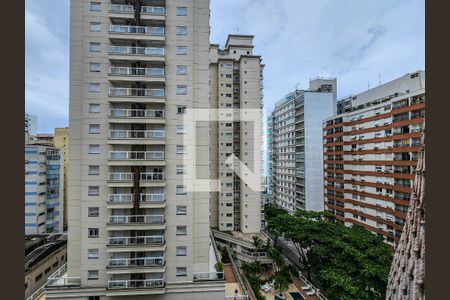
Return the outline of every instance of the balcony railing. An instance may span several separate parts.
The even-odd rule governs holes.
[[[116,67],[114,66],[109,68],[109,74],[114,75],[122,75],[139,76],[160,77],[164,77],[165,72],[165,68],[145,68],[123,67]]]
[[[164,56],[165,52],[165,48],[159,47],[140,47],[118,46],[110,46],[110,53],[113,54],[120,54],[135,55],[156,56]]]
[[[164,118],[164,110],[157,110],[151,109],[153,110],[137,109],[110,109],[110,113],[109,116],[112,117],[134,118]]]
[[[163,181],[164,179],[164,173],[147,172],[143,172],[142,174],[141,172],[141,180],[144,181]]]
[[[110,151],[109,154],[109,159],[114,160],[164,160],[164,151]]]
[[[117,173],[109,173],[108,181],[132,181],[133,179],[133,173],[129,172],[125,173],[115,172]]]
[[[135,34],[156,35],[160,36],[164,35],[165,31],[165,27],[156,27],[140,26],[118,25],[110,25],[110,27],[109,32],[114,33],[120,33]]]
[[[158,202],[156,203],[164,202],[165,200],[165,194],[140,194],[140,201],[143,202]]]
[[[164,215],[114,215],[108,217],[108,223],[111,224],[160,224],[164,223]]]
[[[108,202],[111,203],[131,203],[133,199],[133,194],[109,194],[108,197]]]
[[[128,5],[114,4],[110,4],[109,10],[110,12],[121,13],[134,13],[135,10],[133,5]]]
[[[108,267],[114,268],[133,267],[145,267],[158,265],[160,266],[164,265],[164,257],[141,257],[139,258],[113,258],[108,260]]]
[[[125,246],[130,245],[163,245],[164,243],[164,236],[162,235],[157,235],[155,236],[147,236],[125,237],[108,237],[108,245],[112,246],[125,245]]]
[[[109,96],[113,96],[124,97],[128,96],[137,97],[164,97],[165,93],[164,89],[156,89],[136,88],[109,88]]]
[[[164,279],[146,279],[144,280],[109,280],[108,283],[108,289],[127,289],[148,288],[160,288],[164,287]]]
[[[160,139],[164,138],[164,130],[110,130],[109,133],[109,138],[114,139]]]
[[[142,6],[141,9],[141,13],[146,14],[153,14],[164,15],[165,13],[165,7],[161,7],[147,6]]]

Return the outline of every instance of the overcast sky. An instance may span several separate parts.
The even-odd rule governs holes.
[[[307,88],[310,76],[336,76],[338,80],[338,98],[365,90],[379,84],[379,74],[383,83],[412,71],[425,68],[424,0],[211,0],[211,42],[223,45],[229,33],[254,34],[254,54],[261,55],[266,66],[264,73],[264,100],[267,111],[272,110],[274,103],[290,91],[299,83],[299,88]],[[68,125],[69,49],[69,0],[26,0],[25,22],[26,66],[25,100],[27,112],[38,116],[38,132],[53,132],[53,127],[64,127]]]

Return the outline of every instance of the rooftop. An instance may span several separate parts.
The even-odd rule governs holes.
[[[67,236],[64,234],[54,234],[50,235],[33,235],[25,236],[25,271],[26,273],[40,263],[44,259],[67,244]]]

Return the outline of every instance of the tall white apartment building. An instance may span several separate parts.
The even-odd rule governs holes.
[[[317,211],[323,211],[323,158],[322,123],[325,118],[333,115],[335,109],[333,88],[336,84],[336,79],[327,79],[326,90],[315,80],[315,89],[303,90],[296,90],[290,93],[277,103],[272,114],[273,131],[272,150],[272,174],[273,202],[292,213],[299,209]],[[333,84],[328,83],[330,80]]]
[[[194,192],[186,188],[183,178],[186,169],[196,169],[196,178],[210,178],[210,124],[196,124],[197,139],[190,145],[185,144],[183,116],[189,109],[211,109],[209,79],[209,0],[143,0],[139,1],[71,0],[71,63],[69,143],[70,152],[68,194],[69,200],[68,229],[68,259],[67,280],[57,281],[48,287],[46,298],[51,299],[214,299],[224,299],[224,283],[214,269],[216,261],[210,236],[209,206],[210,192]],[[186,160],[187,150],[195,147],[195,160]]]
[[[64,175],[64,153],[63,149],[48,146],[38,145],[25,145],[25,234],[62,233],[63,229],[63,219],[64,197],[63,189]]]

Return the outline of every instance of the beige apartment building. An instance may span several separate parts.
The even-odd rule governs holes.
[[[67,201],[68,197],[67,178],[68,169],[69,161],[69,131],[68,126],[64,128],[55,128],[54,139],[54,145],[55,147],[64,149],[64,181],[63,185],[64,193],[63,191],[64,208],[63,223],[65,228],[67,225]]]

